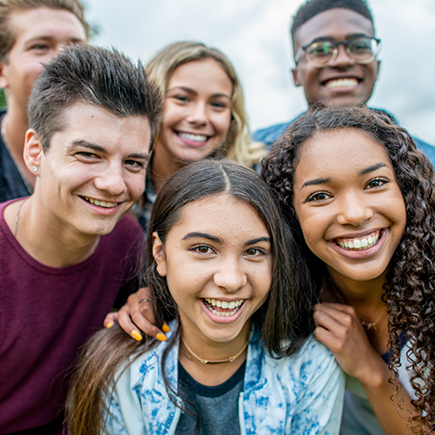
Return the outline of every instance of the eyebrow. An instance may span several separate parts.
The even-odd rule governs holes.
[[[174,90],[179,89],[183,90],[188,93],[191,93],[195,95],[198,95],[198,93],[194,90],[188,87],[182,86],[176,86],[167,90],[167,93]],[[228,94],[222,93],[216,93],[211,95],[213,96],[211,97],[224,97],[230,99],[232,98]]]
[[[217,237],[213,236],[210,235],[206,233],[196,232],[190,232],[184,236],[182,240],[187,240],[191,238],[205,238],[215,242],[221,245],[223,244],[223,241]]]
[[[305,187],[309,186],[322,184],[327,183],[331,181],[331,178],[320,178],[316,179],[310,180],[304,183],[299,190],[301,190]]]
[[[247,246],[256,244],[262,242],[266,242],[270,244],[271,244],[271,238],[269,237],[262,237],[254,239],[248,241],[245,243],[244,244],[245,248]]]
[[[210,235],[206,233],[196,232],[191,232],[184,236],[182,240],[187,240],[191,238],[205,238],[209,240],[213,241],[221,245],[223,244],[223,242],[220,238]],[[260,237],[248,241],[244,243],[244,247],[255,244],[261,242],[266,242],[271,243],[271,238],[269,237]]]
[[[324,41],[334,41],[335,43],[336,37],[335,39],[332,35],[330,36],[324,36],[318,37],[313,40],[308,44],[306,45],[311,45],[312,43]],[[364,33],[358,33],[354,34],[350,34],[346,35],[345,40],[346,41],[352,38],[359,37],[371,37],[371,36]]]
[[[77,147],[83,147],[87,148],[106,154],[108,153],[107,149],[99,145],[83,140],[77,140],[68,145],[69,149]],[[136,153],[132,153],[128,155],[129,158],[142,159],[147,161],[149,158],[149,154]]]
[[[316,185],[323,184],[333,181],[332,180],[331,178],[319,178],[317,179],[310,180],[304,183],[299,190],[302,190],[304,187]],[[388,166],[384,163],[380,162],[362,170],[359,173],[359,175],[364,175],[383,167],[387,167]]]
[[[367,168],[360,171],[360,175],[364,175],[368,173],[372,172],[378,169],[383,167],[387,167],[388,166],[384,163],[380,162]]]

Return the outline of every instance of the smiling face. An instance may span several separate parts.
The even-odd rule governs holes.
[[[400,241],[406,225],[406,213],[404,201],[390,160],[384,148],[369,135],[361,130],[349,128],[320,133],[307,141],[302,146],[294,177],[294,207],[309,249],[326,264],[333,279],[338,275],[354,281],[368,281],[379,277],[385,272]]]
[[[295,85],[303,87],[307,101],[309,105],[319,102],[329,105],[341,105],[362,104],[367,102],[371,95],[378,75],[379,61],[375,60],[367,65],[356,64],[347,54],[344,46],[340,44],[338,56],[332,64],[324,68],[317,68],[308,62],[305,55],[302,56],[297,65],[293,70],[293,74]],[[296,31],[293,43],[295,54],[301,47],[321,39],[328,39],[337,42],[346,41],[355,36],[374,36],[374,30],[371,21],[358,13],[347,9],[335,8],[318,14],[306,22]]]
[[[0,85],[7,92],[8,106],[16,105],[26,111],[29,98],[34,82],[43,69],[42,63],[49,63],[62,47],[67,45],[86,42],[85,30],[76,16],[68,11],[43,8],[24,10],[15,12],[11,15],[9,24],[15,33],[16,37],[15,43],[9,53],[5,62],[1,62]]]
[[[226,194],[219,195],[189,203],[182,208],[180,219],[168,232],[164,247],[154,232],[153,253],[158,265],[157,270],[160,275],[166,277],[168,288],[178,307],[184,336],[197,343],[212,342],[231,342],[250,327],[250,318],[265,301],[271,287],[272,261],[270,236],[263,222],[253,207]]]
[[[133,117],[119,118],[94,105],[82,103],[78,103],[65,110],[63,121],[65,126],[63,131],[53,133],[48,149],[44,153],[37,135],[30,129],[26,135],[25,160],[30,170],[32,166],[38,167],[35,191],[31,198],[41,204],[38,208],[45,215],[45,219],[53,230],[72,232],[77,236],[102,235],[110,233],[116,224],[137,200],[143,192],[150,140],[150,129],[148,120],[143,117]]]
[[[208,156],[225,142],[230,125],[231,117],[231,98],[233,90],[230,78],[215,59],[206,59],[187,63],[177,67],[170,77],[167,88],[165,104],[165,113],[163,123],[155,144],[155,152],[152,163],[168,167],[183,164],[200,160]]]

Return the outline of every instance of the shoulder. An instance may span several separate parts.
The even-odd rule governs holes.
[[[252,138],[254,141],[263,142],[266,146],[270,145],[282,136],[282,135],[291,124],[293,121],[286,123],[278,124],[262,129],[257,130],[252,134]]]

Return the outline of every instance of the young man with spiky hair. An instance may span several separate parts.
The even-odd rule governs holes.
[[[63,46],[86,42],[89,36],[89,27],[83,15],[83,8],[78,0],[0,0],[0,86],[5,92],[8,109],[0,112],[0,202],[29,195],[33,190],[36,176],[27,169],[23,159],[24,136],[28,128],[27,108],[30,94],[34,82],[43,69],[42,63],[48,63]]]
[[[380,46],[380,40],[376,38],[372,14],[365,0],[308,0],[298,10],[293,20],[291,35],[295,65],[292,71],[295,85],[303,87],[308,107],[318,102],[328,105],[366,104],[372,94],[378,75],[380,63],[377,57]],[[253,139],[269,145],[278,139],[292,122],[276,125],[254,132]],[[421,150],[435,165],[435,147],[415,138],[414,139]]]
[[[0,344],[0,433],[26,433],[61,434],[62,408],[65,400],[70,370],[80,348],[91,334],[101,326],[105,315],[114,305],[124,303],[128,293],[138,288],[135,280],[143,238],[141,227],[126,213],[143,192],[150,145],[155,137],[162,110],[162,99],[156,87],[148,83],[142,65],[134,65],[119,53],[83,45],[66,48],[47,66],[36,81],[30,98],[29,115],[30,128],[25,135],[24,164],[36,178],[34,193],[29,197],[0,204],[0,321],[2,333]]]

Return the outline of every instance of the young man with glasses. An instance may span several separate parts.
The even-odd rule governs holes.
[[[318,102],[325,104],[340,105],[365,104],[371,97],[379,71],[380,62],[377,58],[380,48],[380,40],[376,38],[372,15],[364,0],[309,0],[300,7],[293,21],[291,32],[295,64],[292,72],[295,85],[303,87],[306,99],[309,107]],[[292,122],[274,126],[254,132],[253,139],[269,145],[278,139]],[[419,149],[424,152],[431,161],[435,164],[435,147],[414,138]]]

